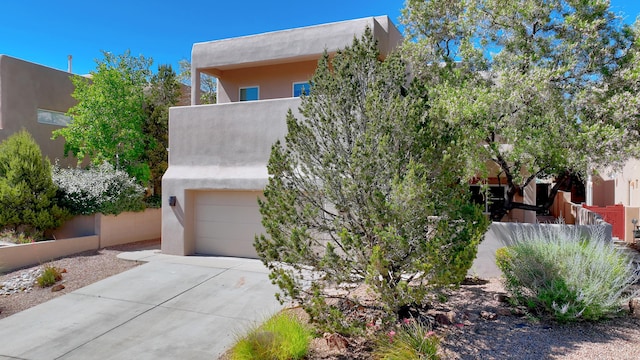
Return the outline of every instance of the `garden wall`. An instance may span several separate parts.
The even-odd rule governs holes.
[[[4,272],[18,268],[46,262],[62,257],[89,250],[96,250],[106,247],[147,240],[159,239],[161,232],[161,209],[147,209],[142,212],[129,212],[116,215],[105,215],[99,214],[87,216],[78,216],[68,221],[60,228],[53,232],[54,240],[26,244],[14,245],[0,247],[0,270]]]
[[[45,263],[54,259],[85,251],[98,249],[99,239],[100,238],[96,235],[82,237],[44,241],[33,243],[13,245],[0,247],[0,270],[4,272],[31,265]]]
[[[490,226],[478,248],[478,252],[476,257],[469,272],[469,276],[477,276],[484,279],[498,277],[502,275],[495,262],[495,251],[500,248],[511,245],[513,240],[514,236],[520,232],[531,231],[537,227],[543,227],[578,226],[578,229],[585,235],[591,234],[594,228],[594,225],[570,225],[548,224],[536,224],[493,222]],[[611,240],[612,236],[612,230],[611,225],[604,223],[605,239]]]
[[[147,209],[142,212],[134,212],[124,213],[117,215],[108,215],[96,214],[96,233],[100,238],[100,246],[101,248],[134,242],[161,238],[161,209]]]

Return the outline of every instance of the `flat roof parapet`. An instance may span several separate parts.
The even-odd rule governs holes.
[[[388,16],[379,16],[359,19],[259,34],[194,44],[192,50],[192,69],[207,69],[212,73],[221,73],[222,71],[245,67],[283,63],[316,59],[326,50],[331,54],[351,44],[354,37],[363,34],[367,26],[372,29],[374,36],[378,41],[381,53],[385,55],[402,42],[402,36],[393,23],[389,20]]]

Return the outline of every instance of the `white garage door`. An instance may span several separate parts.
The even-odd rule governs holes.
[[[226,191],[203,191],[197,193],[195,197],[195,249],[198,254],[256,258],[257,254],[253,246],[255,235],[264,233],[264,229],[261,224],[261,216],[258,208],[257,199],[261,192]]]

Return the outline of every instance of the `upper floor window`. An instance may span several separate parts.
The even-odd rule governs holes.
[[[39,123],[53,125],[64,126],[68,126],[71,121],[71,117],[67,116],[65,113],[54,111],[41,109],[37,109],[37,120]]]
[[[293,95],[294,97],[298,97],[302,95],[303,93],[306,95],[310,94],[310,83],[308,82],[295,82],[297,83],[293,83]]]
[[[258,86],[254,86],[252,87],[241,87],[239,91],[239,100],[242,101],[250,101],[259,100],[259,88]]]

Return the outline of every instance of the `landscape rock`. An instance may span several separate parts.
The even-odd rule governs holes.
[[[497,315],[497,314],[492,312],[486,311],[481,311],[480,315],[483,319],[488,320],[496,320],[498,316]]]
[[[457,316],[456,312],[452,311],[447,311],[449,312],[436,312],[434,316],[435,321],[440,324],[443,325],[450,325],[456,322],[456,318]]]
[[[35,284],[38,277],[43,273],[43,269],[40,267],[31,269],[25,270],[12,277],[6,281],[0,284],[0,295],[10,295],[22,292],[30,292],[33,288]]]
[[[343,350],[347,348],[348,344],[348,340],[343,336],[339,334],[335,333],[325,333],[322,335],[330,349],[341,349]]]

